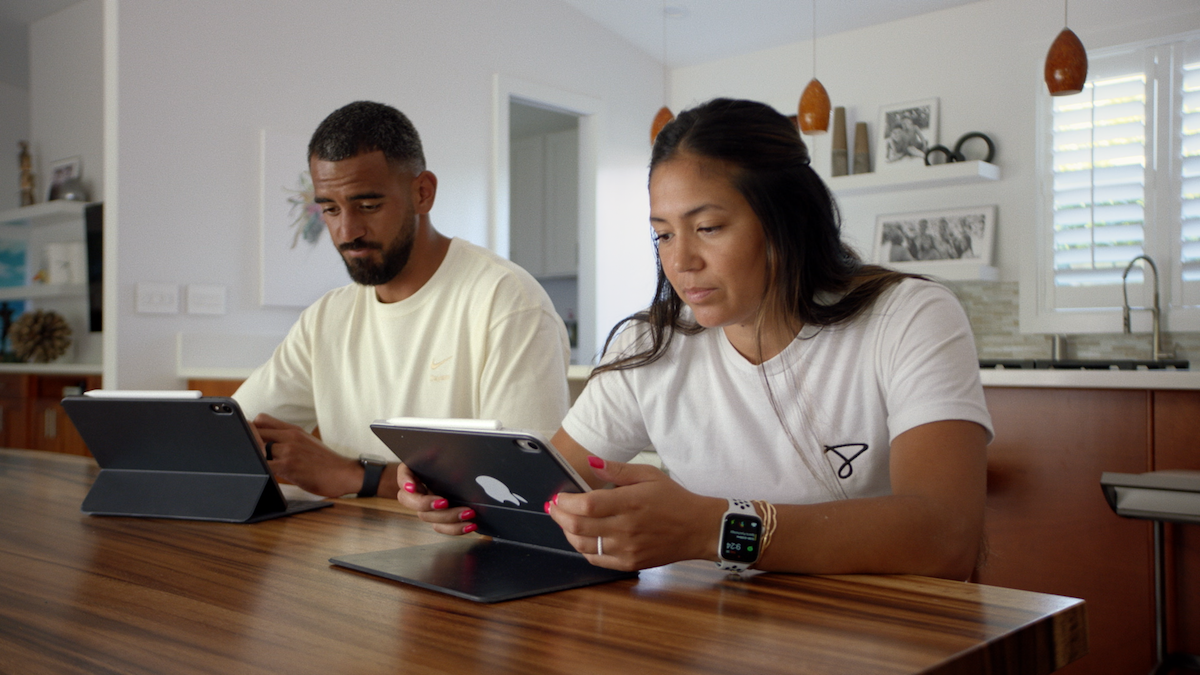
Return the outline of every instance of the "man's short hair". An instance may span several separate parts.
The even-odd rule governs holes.
[[[374,151],[382,151],[389,165],[406,168],[415,174],[425,170],[425,159],[419,134],[409,119],[400,111],[385,104],[368,101],[356,101],[336,110],[323,120],[311,138],[308,149],[308,158],[336,162]]]

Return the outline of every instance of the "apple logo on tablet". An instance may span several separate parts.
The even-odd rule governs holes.
[[[519,495],[512,493],[506,485],[498,479],[485,475],[481,475],[476,478],[476,481],[490,497],[499,502],[504,503],[509,501],[518,506],[523,503],[527,503],[527,501]]]

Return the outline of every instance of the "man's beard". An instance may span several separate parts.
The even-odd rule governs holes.
[[[403,232],[385,249],[378,243],[356,240],[342,244],[338,250],[365,248],[381,250],[381,259],[377,262],[364,258],[343,258],[349,275],[353,281],[361,285],[376,286],[386,284],[396,277],[405,267],[411,255],[415,237],[415,228],[410,227]]]

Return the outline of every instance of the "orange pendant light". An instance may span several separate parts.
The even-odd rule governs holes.
[[[1054,96],[1063,96],[1076,94],[1081,92],[1086,81],[1088,69],[1088,61],[1085,48],[1075,33],[1068,28],[1064,28],[1050,46],[1045,62],[1044,75],[1050,94]]]
[[[812,7],[813,77],[803,91],[798,106],[798,125],[802,133],[809,135],[817,135],[826,133],[828,129],[831,110],[830,100],[826,90],[816,77],[816,57],[815,10],[816,0],[812,0]]]
[[[801,132],[808,135],[817,135],[827,133],[831,110],[830,100],[824,86],[814,77],[805,88],[800,99],[798,109],[798,119]]]
[[[1046,57],[1044,69],[1044,78],[1051,96],[1064,96],[1076,94],[1081,92],[1087,79],[1088,65],[1086,50],[1076,34],[1067,27],[1067,0],[1064,0],[1064,27],[1050,47]]]
[[[650,136],[651,144],[655,142],[657,136],[666,125],[674,119],[674,115],[667,106],[662,106],[653,119]]]

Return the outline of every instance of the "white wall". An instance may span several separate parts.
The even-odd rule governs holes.
[[[30,27],[30,125],[33,142],[31,150],[38,179],[38,202],[45,201],[48,186],[49,167],[56,161],[78,156],[82,163],[82,181],[92,199],[100,199],[103,192],[103,33],[101,29],[103,0],[85,0],[33,23]]]
[[[18,141],[30,141],[30,121],[29,94],[27,90],[0,81],[0,211],[20,207],[19,164],[18,160],[19,150]]]
[[[1003,280],[1018,281],[1023,257],[1029,257],[1036,205],[1035,108],[1037,97],[1049,97],[1041,77],[1045,54],[1062,27],[1063,3],[1040,0],[985,0],[937,12],[822,38],[816,42],[817,76],[829,93],[833,106],[846,106],[849,130],[856,120],[866,121],[874,136],[879,106],[932,97],[940,98],[940,142],[951,146],[966,131],[983,131],[995,140],[1002,177],[999,182],[839,198],[845,236],[869,257],[877,214],[994,204],[999,206],[995,261]],[[808,41],[675,71],[670,74],[671,105],[675,111],[716,96],[744,97],[765,102],[794,115],[801,91],[812,76],[812,43]],[[1070,4],[1069,24],[1089,50],[1200,28],[1200,4],[1192,0],[1145,0],[1117,2],[1110,0],[1073,0]],[[831,143],[829,135],[806,137],[818,173],[829,176]],[[880,154],[872,137],[871,154],[876,161]]]
[[[487,234],[493,73],[497,72],[603,100],[605,106],[598,150],[597,267],[608,270],[599,285],[597,332],[603,334],[619,318],[647,304],[653,291],[653,264],[647,232],[646,178],[648,125],[661,99],[661,68],[646,56],[559,2],[548,0],[483,1],[357,0],[336,5],[316,0],[118,0],[116,26],[118,113],[115,199],[120,240],[116,274],[119,328],[114,363],[106,364],[106,387],[165,388],[183,384],[175,377],[175,333],[284,334],[299,312],[258,306],[260,133],[263,128],[306,135],[332,110],[355,99],[374,99],[397,106],[412,118],[423,138],[429,166],[439,177],[439,194],[431,219],[440,231],[485,245]],[[135,314],[135,285],[140,282],[228,285],[228,314],[221,316]]]

